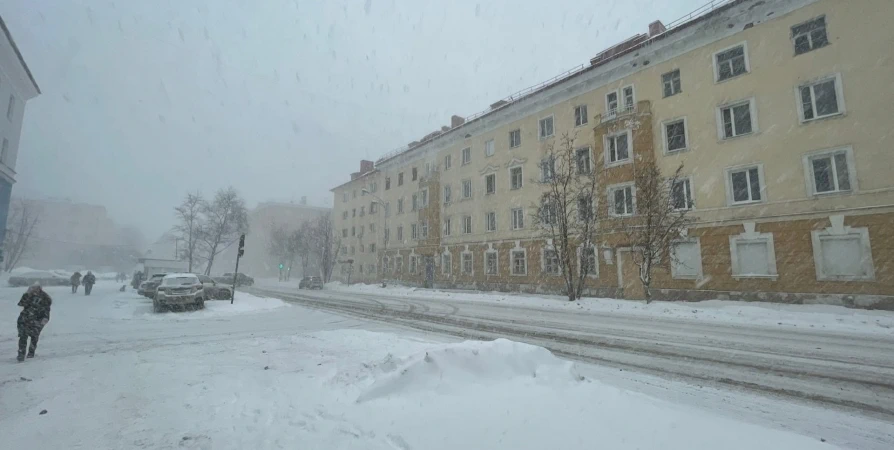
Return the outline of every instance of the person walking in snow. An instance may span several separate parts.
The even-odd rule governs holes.
[[[89,296],[92,290],[92,288],[96,281],[95,277],[90,270],[83,278],[83,283],[85,287],[85,295]]]
[[[17,323],[18,334],[19,338],[17,359],[19,362],[24,361],[27,347],[27,358],[34,358],[39,336],[43,328],[49,322],[52,301],[51,297],[42,289],[39,283],[34,283],[23,295],[18,304],[23,309],[18,318]],[[30,346],[28,341],[30,337]]]
[[[78,272],[76,271],[70,278],[72,293],[76,293],[81,280],[82,275]]]

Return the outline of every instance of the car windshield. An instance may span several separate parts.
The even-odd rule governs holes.
[[[169,277],[163,279],[162,286],[175,286],[192,285],[198,283],[198,279],[195,277]]]

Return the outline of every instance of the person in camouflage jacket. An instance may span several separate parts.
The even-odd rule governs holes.
[[[39,284],[35,283],[27,291],[22,297],[17,306],[24,307],[18,318],[17,325],[19,338],[18,357],[18,361],[24,361],[26,348],[28,348],[27,358],[34,357],[39,336],[43,328],[49,322],[52,301],[51,297],[43,290]],[[28,338],[30,338],[30,347],[28,344]]]

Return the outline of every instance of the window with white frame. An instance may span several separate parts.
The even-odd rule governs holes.
[[[611,215],[616,216],[629,216],[634,214],[634,187],[631,183],[626,185],[620,185],[609,187],[609,202]]]
[[[580,126],[588,124],[588,118],[587,105],[580,105],[574,108],[575,126]]]
[[[485,254],[485,271],[486,275],[497,275],[498,271],[498,253],[495,251],[486,251]]]
[[[360,217],[364,217],[366,213],[366,209],[365,206],[361,206],[360,209],[360,214],[359,212]]]
[[[686,150],[688,145],[686,122],[686,118],[681,118],[666,122],[663,125],[663,130],[666,154]]]
[[[411,199],[411,211],[417,211],[419,208],[418,193],[413,193]]]
[[[714,57],[716,81],[718,82],[733,78],[737,76],[745,74],[749,71],[749,65],[746,53],[746,47],[744,43],[722,51],[715,53]]]
[[[510,254],[511,258],[511,271],[512,275],[526,275],[527,271],[526,257],[526,253],[524,249],[520,250],[512,250]]]
[[[815,230],[811,232],[816,271],[818,280],[841,281],[872,280],[875,276],[868,228],[858,228],[844,227],[837,232],[834,227],[823,230]]]
[[[494,194],[496,190],[495,174],[489,174],[485,176],[485,194]]]
[[[448,237],[451,235],[452,223],[452,218],[448,218],[444,220],[443,229],[443,236]]]
[[[554,200],[548,196],[544,196],[541,201],[539,216],[540,224],[545,226],[556,225],[558,218],[558,206]]]
[[[410,225],[411,227],[411,239],[415,240],[418,239],[418,227],[416,223],[414,223]]]
[[[524,208],[512,208],[511,211],[511,219],[512,229],[515,230],[524,229]]]
[[[348,234],[348,232],[347,228],[345,228],[342,230],[343,232],[342,234],[343,238],[347,238]]]
[[[624,111],[630,111],[635,108],[635,101],[634,88],[632,85],[622,88],[622,92],[624,103]]]
[[[630,151],[629,147],[630,135],[630,131],[625,131],[619,134],[611,135],[605,137],[606,158],[606,165],[615,165],[630,161]]]
[[[799,86],[798,91],[800,100],[799,105],[799,110],[802,122],[834,116],[844,113],[842,101],[840,77],[837,75]]]
[[[403,270],[403,260],[401,255],[396,255],[394,258],[394,272],[400,274]]]
[[[374,253],[376,250],[376,244],[374,243],[370,243],[369,246],[369,251],[370,253]]]
[[[402,186],[404,183],[404,173],[402,172],[398,174],[398,186]]]
[[[452,189],[450,185],[445,185],[444,188],[444,203],[447,204],[451,203],[452,199]]]
[[[420,226],[420,230],[421,238],[425,239],[426,238],[428,237],[428,220],[425,220],[421,222]]]
[[[396,228],[396,237],[398,241],[403,241],[403,226],[401,225]]]
[[[674,181],[671,187],[671,198],[674,210],[687,210],[692,208],[694,204],[691,191],[691,182],[689,178],[682,178]]]
[[[753,100],[746,100],[718,108],[718,113],[722,139],[727,139],[749,134],[754,131],[753,114]]]
[[[356,217],[357,213],[357,212],[356,208],[352,208],[352,217]]]
[[[585,274],[593,276],[598,276],[598,261],[596,255],[596,248],[591,246],[581,248],[579,253],[580,257],[580,268],[582,275],[586,270]]]
[[[349,212],[345,211],[343,213],[343,220],[346,220],[348,217],[348,213]]]
[[[384,213],[385,217],[390,217],[391,214],[390,209],[390,202],[388,202],[384,204]]]
[[[391,178],[389,177],[385,177],[385,191],[390,190],[391,186]]]
[[[464,275],[473,275],[473,254],[470,252],[463,252],[461,255],[461,270]]]
[[[698,279],[702,278],[702,262],[700,244],[699,240],[697,239],[691,239],[676,241],[671,244],[671,267],[672,277],[676,279]]]
[[[462,181],[462,193],[463,199],[468,199],[472,197],[472,181],[467,179]]]
[[[554,116],[550,116],[539,120],[539,135],[540,139],[543,139],[554,136]]]
[[[449,155],[445,155],[444,160],[444,166],[445,170],[450,169],[452,166],[452,155],[448,154]]]
[[[462,233],[465,234],[471,234],[472,232],[472,216],[468,215],[462,217]]]
[[[441,264],[442,274],[447,275],[451,274],[452,264],[452,255],[448,253],[441,254]]]
[[[411,181],[416,181],[418,178],[418,171],[416,167],[413,167],[411,170]]]
[[[522,188],[523,184],[523,175],[521,166],[509,168],[510,178],[510,190],[516,190]]]
[[[348,200],[348,194],[347,192],[343,192],[343,203],[347,202]]]
[[[369,225],[369,229],[371,232],[375,232],[376,230],[375,223],[370,223]]]
[[[581,195],[577,200],[577,216],[580,221],[586,221],[594,219],[592,197],[589,195]]]
[[[470,164],[471,160],[471,149],[472,148],[469,147],[462,149],[462,165]]]
[[[730,237],[732,272],[733,277],[775,278],[777,275],[774,243],[772,233],[755,233],[751,235],[745,234]]]
[[[485,228],[486,232],[492,232],[496,231],[496,213],[492,211],[485,213]]]
[[[355,248],[352,244],[352,246],[350,246],[350,255],[355,255]]]
[[[761,166],[752,166],[742,168],[728,169],[727,172],[728,199],[730,204],[738,204],[760,202],[764,200],[763,189],[763,172]]]
[[[370,192],[374,193],[377,192],[377,182],[372,182],[370,185]]]
[[[426,188],[421,191],[421,203],[422,207],[427,207],[429,203],[428,196],[428,189]]]
[[[618,94],[615,90],[606,94],[606,110],[608,116],[613,116],[617,114],[618,110]]]
[[[402,214],[404,211],[404,200],[403,198],[399,198],[397,201],[397,212],[398,214]]]
[[[547,182],[551,181],[555,174],[555,157],[551,156],[547,156],[547,157],[540,161],[541,177],[541,182]]]
[[[515,148],[521,146],[521,138],[520,129],[516,129],[509,132],[509,148]]]
[[[667,97],[675,95],[681,92],[681,81],[680,70],[678,69],[662,74],[663,97]]]
[[[825,16],[821,16],[803,23],[796,25],[791,28],[792,38],[795,50],[795,55],[799,55],[825,46],[829,44],[826,28]]]
[[[549,249],[543,249],[543,273],[551,275],[556,275],[560,274],[560,270],[558,254],[555,250]]]
[[[591,166],[590,147],[583,147],[575,150],[575,156],[578,174],[589,174],[593,168]]]
[[[413,255],[409,255],[408,268],[408,273],[411,274],[415,274],[417,271],[417,256]]]
[[[827,194],[849,192],[853,190],[851,181],[856,175],[851,173],[854,167],[852,160],[852,152],[850,148],[844,148],[811,153],[805,156],[809,183],[812,194]]]
[[[488,156],[493,156],[495,153],[495,144],[493,139],[491,139],[485,142],[485,156],[490,157]]]

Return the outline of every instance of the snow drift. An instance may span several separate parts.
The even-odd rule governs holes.
[[[488,342],[474,341],[444,345],[398,360],[389,354],[377,367],[379,373],[357,398],[358,403],[407,393],[432,391],[442,394],[448,394],[466,390],[469,386],[502,384],[511,381],[525,381],[545,383],[566,383],[581,380],[573,363],[559,359],[545,348],[503,339]]]

